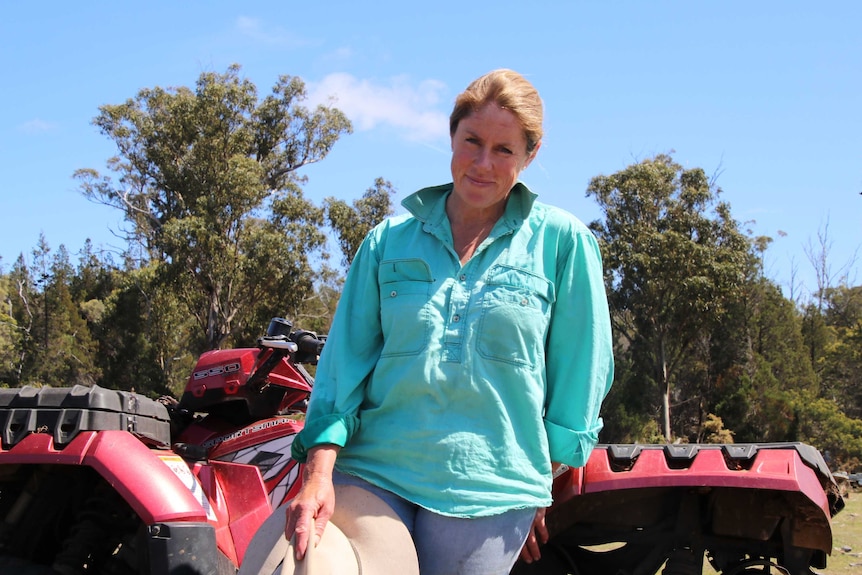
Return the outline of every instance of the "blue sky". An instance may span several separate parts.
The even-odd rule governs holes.
[[[192,86],[202,71],[223,72],[234,62],[265,96],[281,74],[298,76],[307,83],[310,105],[331,96],[354,122],[355,133],[342,139],[326,160],[305,170],[307,196],[318,202],[329,195],[352,201],[382,176],[398,189],[397,201],[420,187],[449,181],[447,119],[454,97],[477,75],[503,66],[523,73],[538,87],[546,106],[545,139],[539,156],[522,177],[545,201],[563,207],[588,222],[601,214],[584,192],[592,176],[612,173],[656,154],[671,152],[677,162],[715,175],[735,218],[754,233],[775,238],[766,256],[767,275],[798,296],[816,286],[808,252],[822,252],[820,237],[826,237],[831,276],[859,285],[862,232],[862,3],[855,1],[655,1],[413,2],[153,1],[145,3],[91,2],[3,2],[0,6],[0,58],[6,78],[0,96],[0,267],[6,272],[21,252],[28,258],[42,232],[53,250],[64,244],[74,259],[88,237],[98,247],[110,249],[121,245],[111,232],[121,225],[118,212],[83,199],[71,176],[77,168],[94,168],[107,174],[106,161],[117,150],[91,123],[100,105],[121,103],[146,87]]]

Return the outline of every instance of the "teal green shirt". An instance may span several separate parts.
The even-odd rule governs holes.
[[[436,513],[465,517],[494,515],[515,509],[551,505],[551,460],[579,468],[587,461],[602,425],[598,411],[614,377],[611,331],[598,244],[589,229],[570,213],[535,201],[536,196],[520,183],[512,189],[504,215],[464,266],[455,252],[445,206],[452,184],[420,190],[402,202],[410,214],[387,219],[368,234],[353,260],[317,372],[304,429],[294,440],[293,456],[303,462],[310,447],[322,444],[342,445],[335,467],[340,471],[360,477]]]

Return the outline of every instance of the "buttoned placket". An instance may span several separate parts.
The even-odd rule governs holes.
[[[442,361],[447,362],[461,362],[464,339],[466,335],[465,331],[468,327],[464,320],[470,310],[471,306],[478,305],[478,300],[481,296],[477,283],[480,278],[476,278],[475,269],[481,269],[481,261],[489,247],[501,237],[512,233],[512,229],[505,225],[501,228],[496,225],[489,235],[477,248],[474,254],[465,264],[461,265],[457,255],[450,243],[437,236],[444,244],[460,268],[450,282],[448,298],[449,306],[443,346]]]
[[[446,312],[444,334],[442,345],[442,362],[461,362],[467,326],[466,317],[472,306],[480,304],[477,300],[481,297],[479,285],[481,277],[476,277],[476,271],[481,269],[481,260],[487,256],[486,252],[495,242],[504,236],[512,234],[520,223],[516,218],[509,220],[505,216],[498,221],[488,236],[478,247],[470,259],[462,265],[453,245],[451,230],[444,212],[441,212],[439,218],[434,221],[424,220],[423,231],[435,237],[450,255],[452,267],[450,272],[443,281],[449,284],[442,288],[448,291],[447,297],[448,305]]]
[[[463,267],[452,281],[450,279],[449,294],[449,308],[446,313],[448,318],[443,347],[443,362],[460,362],[463,347],[464,331],[467,322],[462,321],[466,314],[470,305],[471,291],[467,273]]]

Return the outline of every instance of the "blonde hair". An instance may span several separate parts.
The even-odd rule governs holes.
[[[508,69],[497,69],[476,79],[456,98],[454,108],[450,116],[450,136],[454,136],[460,121],[489,103],[493,103],[513,113],[523,128],[527,144],[527,153],[533,153],[543,136],[543,104],[536,88],[520,74]]]

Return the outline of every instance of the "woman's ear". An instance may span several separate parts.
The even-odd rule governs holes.
[[[540,139],[536,144],[533,150],[528,155],[522,168],[522,170],[526,169],[530,164],[536,156],[541,146],[542,142]]]

